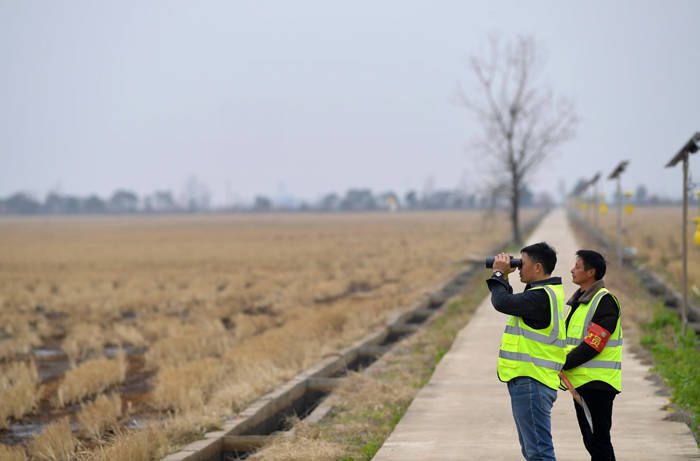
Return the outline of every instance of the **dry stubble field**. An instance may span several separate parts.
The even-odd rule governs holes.
[[[622,243],[623,247],[633,247],[637,250],[639,259],[662,276],[680,291],[682,276],[682,240],[681,236],[682,218],[682,207],[637,207],[631,215],[623,214],[622,218],[623,238]],[[691,220],[688,225],[688,273],[689,299],[693,300],[695,304],[700,304],[700,249],[692,239],[698,226]],[[611,207],[607,215],[598,217],[599,225],[611,242],[615,243],[617,234],[615,208]],[[697,207],[689,207],[689,219],[700,215]],[[581,214],[591,220],[590,212]]]
[[[469,254],[480,255],[510,235],[505,215],[472,212],[326,215],[74,217],[5,218],[0,223],[0,459],[114,459],[114,452],[137,460],[157,456],[211,428],[305,368],[377,327],[389,312],[408,307],[461,268],[459,263]]]

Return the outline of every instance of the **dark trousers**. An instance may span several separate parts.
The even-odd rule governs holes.
[[[612,420],[612,411],[613,401],[616,394],[612,392],[597,390],[590,390],[579,388],[577,390],[589,408],[592,418],[594,430],[592,434],[583,410],[578,404],[574,404],[579,425],[582,434],[585,447],[591,456],[591,461],[615,461],[615,457],[613,448],[610,437],[610,433]]]

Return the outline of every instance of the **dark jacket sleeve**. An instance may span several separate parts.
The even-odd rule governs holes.
[[[492,277],[486,281],[491,293],[491,302],[495,309],[501,313],[518,316],[522,317],[528,326],[537,329],[546,328],[550,322],[550,313],[548,296],[544,290],[534,290],[526,291],[522,293],[514,294],[511,286],[505,279],[497,277]]]
[[[596,311],[591,320],[591,322],[596,324],[609,331],[613,335],[619,315],[619,309],[611,295],[607,294],[601,299]],[[568,353],[563,369],[566,370],[574,368],[594,358],[598,353],[595,349],[583,342]]]

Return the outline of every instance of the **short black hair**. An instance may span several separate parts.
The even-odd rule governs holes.
[[[557,260],[556,251],[549,245],[545,242],[540,242],[525,247],[520,250],[521,253],[526,253],[533,262],[542,264],[545,274],[551,274],[554,270]]]
[[[575,253],[577,257],[581,258],[585,270],[595,269],[595,280],[601,280],[604,276],[606,272],[606,262],[603,256],[599,253],[595,251],[591,250],[580,250]]]

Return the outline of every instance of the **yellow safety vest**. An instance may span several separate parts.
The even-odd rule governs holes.
[[[499,379],[506,382],[516,377],[526,376],[535,379],[553,389],[557,389],[560,381],[558,375],[562,368],[566,358],[566,330],[563,316],[564,296],[563,288],[561,284],[534,286],[528,290],[544,289],[549,297],[550,317],[550,324],[544,329],[535,329],[528,326],[521,317],[511,315],[508,320],[502,338],[498,361],[498,375]]]
[[[566,376],[574,387],[578,387],[591,381],[600,381],[608,383],[617,390],[621,392],[621,366],[623,337],[621,326],[621,314],[618,318],[616,326],[603,350],[592,359],[572,369],[565,371]],[[588,304],[580,304],[572,315],[567,330],[567,353],[582,343],[587,334],[589,325],[601,299],[606,294],[610,294],[620,310],[619,302],[616,297],[605,288],[600,288]]]

